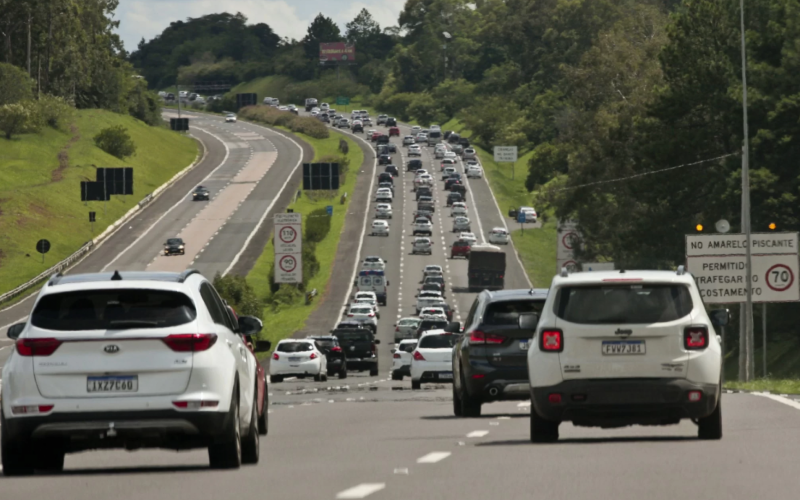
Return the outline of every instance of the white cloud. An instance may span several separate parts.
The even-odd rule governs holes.
[[[195,18],[214,13],[227,12],[231,13],[242,12],[251,23],[265,22],[280,36],[299,39],[304,36],[310,23],[320,12],[336,21],[344,33],[345,24],[353,19],[362,8],[367,8],[382,27],[395,25],[405,2],[401,0],[229,0],[222,1],[215,0],[121,0],[116,16],[121,22],[118,31],[128,51],[135,50],[141,38],[148,40],[159,34],[172,22],[191,17]]]

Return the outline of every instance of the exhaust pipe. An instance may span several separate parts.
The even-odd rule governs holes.
[[[489,395],[493,397],[497,396],[499,393],[499,389],[496,387],[491,387],[488,391]]]

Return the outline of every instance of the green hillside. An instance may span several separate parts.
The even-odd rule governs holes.
[[[231,90],[230,94],[235,96],[236,93],[256,93],[258,97],[258,101],[260,104],[265,97],[273,97],[278,98],[281,102],[285,102],[287,98],[284,90],[287,85],[294,81],[291,77],[280,75],[274,75],[255,79],[238,85]],[[299,105],[302,103],[294,103]]]
[[[133,207],[144,197],[194,161],[197,154],[197,146],[194,140],[163,128],[149,126],[129,116],[101,110],[79,110],[69,133],[46,128],[39,134],[26,134],[11,140],[0,139],[0,293],[13,289],[74,252]],[[115,196],[109,202],[90,202],[87,207],[80,199],[80,181],[95,180],[95,167],[130,166],[134,168],[134,196]],[[138,149],[136,155],[123,161],[107,154],[95,146],[92,138],[102,129],[114,125],[125,126]],[[35,243],[43,237],[53,245],[43,264],[40,255],[35,252]],[[97,219],[92,232],[88,217],[88,211],[96,211]]]

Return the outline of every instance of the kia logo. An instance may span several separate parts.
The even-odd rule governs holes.
[[[104,351],[111,354],[119,352],[120,350],[119,346],[115,345],[108,345],[104,347]]]

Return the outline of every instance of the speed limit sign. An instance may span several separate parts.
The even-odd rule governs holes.
[[[788,290],[794,283],[794,274],[791,268],[784,264],[776,264],[769,268],[765,277],[765,281],[768,287],[774,291],[781,292]]]

